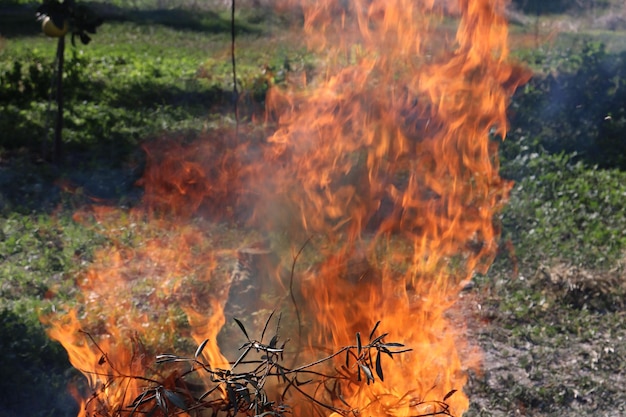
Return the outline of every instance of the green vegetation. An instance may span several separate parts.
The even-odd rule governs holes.
[[[37,318],[38,311],[54,308],[50,297],[72,297],[76,273],[99,249],[113,244],[110,235],[72,220],[72,213],[95,197],[127,207],[139,199],[133,185],[145,163],[138,148],[142,141],[163,134],[192,138],[209,129],[233,125],[229,25],[227,11],[204,8],[159,10],[186,4],[160,1],[111,1],[100,5],[107,21],[89,46],[67,48],[64,76],[66,100],[64,137],[69,155],[65,165],[53,166],[39,160],[41,147],[49,145],[53,124],[50,87],[54,74],[54,40],[43,37],[31,11],[32,2],[0,0],[0,140],[0,373],[15,377],[0,384],[0,415],[69,416],[77,412],[64,393],[67,363],[64,351],[45,337]],[[626,289],[626,53],[596,41],[605,38],[618,45],[626,39],[623,32],[584,34],[565,34],[554,43],[515,51],[515,55],[535,69],[537,75],[515,95],[511,109],[511,134],[501,145],[502,175],[515,181],[509,204],[502,214],[503,252],[488,275],[477,277],[474,292],[482,309],[478,314],[488,325],[473,332],[486,351],[486,374],[472,377],[470,415],[508,416],[520,409],[537,416],[621,414],[625,402],[623,391],[624,358],[623,299]],[[313,71],[315,59],[279,32],[287,26],[280,18],[262,9],[238,13],[238,83],[243,96],[239,113],[245,121],[260,113],[269,84],[285,82],[289,74]],[[37,392],[40,406],[27,403]],[[2,13],[2,7],[11,7],[11,15]],[[504,247],[511,242],[515,253]]]
[[[536,71],[535,76],[517,92],[510,107],[511,123],[509,136],[500,147],[502,176],[515,181],[509,203],[502,214],[503,250],[487,276],[476,277],[478,293],[490,294],[475,301],[482,307],[478,311],[474,308],[476,319],[490,324],[470,330],[486,351],[484,374],[473,376],[469,396],[475,400],[467,414],[471,416],[505,416],[515,412],[541,416],[622,414],[625,398],[615,387],[615,376],[624,372],[623,358],[626,353],[620,342],[626,335],[622,321],[626,288],[626,169],[625,161],[626,56],[620,47],[610,53],[594,32],[587,36],[568,33],[539,48],[517,50],[514,54]],[[624,39],[624,32],[611,33],[611,40]]]
[[[588,41],[577,42],[575,48],[565,50],[544,48],[517,53],[537,70],[536,76],[518,91],[511,106],[511,133],[501,147],[502,176],[516,181],[511,200],[503,216],[504,233],[514,244],[520,265],[535,267],[539,264],[556,260],[567,261],[573,264],[598,269],[607,268],[623,261],[626,244],[626,210],[624,197],[626,192],[626,140],[626,53],[608,53],[602,44]]]
[[[516,163],[524,164],[524,168],[532,173],[521,179],[514,188],[510,203],[503,216],[504,229],[515,243],[519,262],[524,265],[534,265],[554,259],[565,258],[574,264],[597,268],[615,264],[623,257],[626,242],[626,172],[615,169],[600,169],[596,166],[589,167],[580,162],[573,163],[570,156],[564,154],[550,155],[530,154],[520,158]]]
[[[66,108],[64,137],[70,149],[86,149],[96,145],[105,146],[109,152],[123,153],[137,146],[138,141],[164,131],[202,130],[215,114],[232,102],[232,78],[226,33],[213,33],[211,23],[206,24],[205,32],[172,28],[156,13],[154,22],[115,22],[104,25],[98,32],[98,39],[87,46],[68,47],[64,76]],[[7,150],[25,146],[34,148],[49,136],[53,125],[49,92],[53,73],[51,41],[39,35],[32,38],[8,40],[0,53],[0,129],[6,133],[0,140],[0,145]],[[304,66],[306,56],[297,46],[285,45],[273,50],[266,45],[255,26],[244,21],[237,24],[251,32],[247,46],[251,50],[238,59],[240,88],[250,93],[250,105],[260,105],[269,82],[279,82],[290,69]],[[206,19],[223,20],[218,15],[208,14]],[[259,16],[249,16],[255,22]]]

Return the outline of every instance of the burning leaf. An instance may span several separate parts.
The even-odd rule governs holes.
[[[372,339],[381,322],[380,320],[378,321],[377,321],[375,325],[371,331],[369,335],[369,339],[371,344],[377,343],[374,341],[372,341]],[[383,336],[379,337],[382,338],[382,337]],[[379,340],[378,337],[377,340]]]
[[[265,334],[271,319],[274,313],[274,311],[272,311],[266,321],[261,335],[260,341],[262,342],[264,338]]]
[[[429,0],[295,1],[302,9],[305,41],[318,52],[321,65],[314,83],[301,82],[295,89],[269,88],[266,104],[268,124],[276,127],[261,139],[241,132],[213,131],[192,143],[172,143],[168,138],[147,146],[144,203],[131,221],[140,224],[152,213],[171,213],[161,222],[145,222],[146,238],[140,248],[119,245],[99,253],[81,283],[81,308],[87,318],[79,318],[75,311],[52,325],[50,336],[64,345],[75,368],[82,369],[97,400],[80,404],[86,415],[112,415],[131,397],[135,414],[158,414],[177,404],[163,388],[144,390],[138,381],[122,385],[99,369],[104,351],[120,375],[140,375],[144,384],[152,372],[126,346],[126,328],[157,345],[163,338],[163,327],[143,326],[147,319],[131,315],[137,302],[130,296],[136,276],[155,275],[156,295],[166,295],[168,303],[182,302],[197,349],[193,359],[169,354],[157,356],[157,364],[183,362],[205,357],[214,369],[194,366],[188,373],[207,372],[206,386],[198,389],[210,410],[234,416],[251,395],[247,387],[254,386],[255,413],[282,414],[280,401],[291,401],[297,392],[305,399],[288,403],[292,415],[324,414],[313,408],[322,407],[345,416],[352,411],[374,416],[416,415],[407,398],[421,398],[426,405],[449,410],[437,400],[445,398],[453,415],[462,415],[469,405],[467,396],[446,389],[464,384],[467,362],[446,312],[458,296],[458,285],[475,273],[487,270],[498,250],[499,229],[495,224],[513,186],[499,176],[497,141],[492,136],[506,136],[506,110],[516,87],[525,80],[523,72],[508,61],[506,0],[433,1]],[[285,348],[277,349],[278,333],[264,346],[271,315],[256,342],[249,337],[259,328],[252,313],[247,329],[239,319],[234,319],[247,340],[232,367],[215,342],[225,322],[240,312],[226,314],[224,305],[229,305],[220,262],[224,252],[233,253],[232,247],[215,248],[218,242],[232,241],[197,228],[196,220],[208,226],[214,219],[230,221],[233,229],[244,223],[255,233],[288,237],[317,236],[306,241],[316,253],[296,275],[295,264],[305,246],[294,256],[289,282],[275,266],[259,267],[270,255],[254,256],[240,266],[256,270],[243,306],[259,311],[263,299],[279,299],[288,287],[291,300],[288,328],[298,330],[298,359],[318,363],[320,350],[337,352],[326,366],[348,381],[337,403],[326,404],[328,392],[315,385],[312,379],[333,377],[305,366],[299,373],[275,364]],[[104,313],[112,315],[102,327],[103,348],[87,346],[75,337],[77,329],[100,321]],[[199,292],[192,302],[180,283],[198,270]],[[268,392],[270,377],[292,389],[289,396]],[[413,349],[416,353],[385,364],[383,376],[382,355],[394,356]],[[370,328],[369,344],[363,345],[359,331]],[[112,221],[110,230],[130,230],[120,221]],[[386,333],[377,337],[382,311]],[[299,390],[304,373],[312,386]],[[163,307],[164,298],[154,297],[157,308]],[[354,386],[365,374],[367,385]],[[252,373],[236,374],[238,365]],[[341,355],[346,346],[345,370]],[[172,289],[158,284],[171,281]],[[181,334],[173,331],[169,342]],[[261,288],[275,289],[261,295]],[[417,390],[435,385],[432,391]],[[374,372],[381,382],[374,385]]]
[[[230,406],[231,406],[233,410],[233,414],[237,414],[238,410],[238,400],[235,389],[232,384],[227,384],[226,387]]]
[[[237,389],[237,393],[242,396],[246,404],[251,404],[251,398],[250,393],[247,388],[247,387],[241,384],[236,384]]]
[[[365,365],[361,364],[359,364],[359,368],[362,369],[366,376],[366,379],[368,386],[370,382],[374,382],[374,379],[373,374],[369,367]]]
[[[130,416],[132,416],[137,410],[139,406],[143,404],[153,400],[155,397],[156,399],[156,394],[148,395],[154,390],[146,390],[136,398],[135,399],[131,404],[133,407],[131,411]]]
[[[162,397],[161,390],[160,388],[155,390],[155,394],[156,402],[158,406],[163,412],[166,416],[170,412],[168,411],[168,407],[166,399]]]
[[[269,345],[268,346],[273,349],[277,347],[276,346],[278,341],[278,336],[276,335],[274,335],[270,341]]]
[[[196,359],[200,356],[202,352],[209,340],[210,339],[205,339],[198,347],[194,355],[194,359]]]
[[[214,392],[218,390],[220,387],[219,385],[215,385],[214,387],[208,390],[201,395],[198,399],[198,401],[202,401]]]
[[[246,330],[242,322],[236,318],[233,318],[233,319],[237,324],[246,337],[249,342],[250,340],[250,339]]]
[[[283,382],[287,383],[288,381],[284,368],[282,366],[278,366],[278,369],[279,373],[283,380]]]
[[[159,364],[173,362],[185,362],[189,360],[187,358],[183,358],[176,355],[170,354],[162,354],[156,356],[156,363]]]
[[[297,386],[301,386],[309,384],[314,381],[311,379],[310,379],[303,381],[299,381],[297,378],[296,381],[295,380]]]
[[[164,393],[166,397],[173,405],[182,410],[186,410],[186,405],[184,399],[178,394],[172,391],[165,389],[164,388]]]
[[[345,399],[342,393],[341,387],[341,383],[339,382],[337,382],[335,391],[337,398],[339,398],[343,404],[347,406],[348,407],[350,407],[350,405]]]
[[[252,344],[250,343],[248,343],[241,347],[246,349],[244,351],[241,355],[240,355],[233,365],[233,368],[235,368],[242,362],[252,349]]]
[[[370,342],[371,345],[375,345],[377,344],[384,338],[389,334],[387,333],[383,333],[385,334],[380,335]]]
[[[457,391],[458,390],[454,389],[450,391],[444,396],[442,401],[445,401],[451,397],[451,396],[457,392]]]
[[[384,381],[383,370],[381,362],[381,354],[379,351],[376,356],[376,372],[381,381]]]

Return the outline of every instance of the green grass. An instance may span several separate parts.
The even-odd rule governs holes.
[[[212,12],[188,12],[180,9],[181,15],[167,11],[144,12],[132,11],[103,25],[90,44],[67,48],[64,73],[65,121],[64,139],[69,146],[82,147],[105,144],[123,153],[135,147],[139,140],[164,132],[205,129],[212,115],[231,107],[233,86],[230,62],[230,29],[224,15]],[[49,90],[54,73],[55,41],[37,33],[30,36],[8,37],[0,51],[0,109],[3,115],[0,119],[0,126],[7,134],[3,135],[0,145],[8,149],[21,146],[34,148],[49,136],[53,125]],[[238,57],[238,88],[249,96],[247,109],[242,105],[243,117],[254,108],[260,108],[269,82],[281,82],[290,70],[303,68],[311,59],[299,45],[283,44],[279,46],[271,44],[273,26],[260,22],[258,15],[244,13],[237,24],[245,49]]]
[[[600,268],[615,264],[623,257],[626,246],[626,172],[618,170],[602,170],[597,167],[587,167],[581,162],[573,163],[568,155],[546,155],[532,154],[524,156],[513,162],[522,166],[531,174],[522,178],[515,186],[510,202],[503,215],[504,228],[514,243],[518,259],[523,265],[535,265],[555,259],[564,258],[576,265],[583,265],[593,268]]]
[[[89,260],[94,250],[104,243],[104,239],[92,231],[83,228],[64,215],[59,218],[48,215],[19,214],[15,212],[0,216],[0,314],[0,368],[6,377],[1,384],[3,394],[0,398],[0,407],[6,415],[29,415],[42,416],[51,415],[68,416],[77,414],[76,405],[65,390],[69,380],[78,375],[68,367],[67,355],[60,345],[51,341],[46,335],[38,317],[40,311],[51,309],[55,303],[60,303],[75,296],[74,276],[82,265]],[[38,398],[38,404],[33,403],[33,398]]]

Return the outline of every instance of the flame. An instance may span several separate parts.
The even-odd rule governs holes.
[[[297,347],[303,361],[319,359],[320,347],[333,350],[354,344],[357,332],[365,341],[377,322],[386,339],[401,342],[412,350],[392,360],[382,356],[384,375],[372,384],[352,383],[343,393],[343,399],[357,411],[377,416],[410,416],[437,412],[444,399],[450,413],[459,416],[468,408],[469,400],[463,391],[467,369],[475,363],[460,326],[448,318],[463,283],[490,267],[498,247],[499,230],[495,218],[507,199],[511,184],[498,176],[497,140],[507,135],[506,109],[513,91],[530,76],[509,61],[505,0],[460,0],[455,4],[430,0],[301,0],[305,36],[310,48],[325,56],[325,66],[315,80],[302,79],[295,89],[272,88],[267,95],[266,120],[274,132],[263,138],[261,129],[240,130],[237,140],[228,132],[215,131],[206,140],[184,145],[170,140],[146,145],[148,162],[141,184],[145,190],[144,206],[128,217],[99,210],[89,214],[111,232],[114,245],[100,252],[80,283],[83,308],[51,321],[50,336],[65,345],[73,365],[85,373],[91,390],[107,403],[96,409],[87,397],[82,400],[81,415],[115,414],[141,393],[141,386],[110,384],[110,371],[102,372],[102,355],[123,374],[151,378],[151,367],[133,357],[128,335],[150,342],[150,354],[177,344],[181,339],[210,340],[203,353],[206,362],[227,370],[230,352],[217,342],[225,327],[231,280],[224,265],[242,246],[216,237],[227,233],[223,228],[194,223],[197,215],[230,223],[235,230],[245,221],[245,233],[282,234],[293,244],[314,234],[314,260],[296,273],[306,334]],[[263,291],[285,300],[286,286],[278,267]],[[183,326],[177,319],[159,320],[156,312],[175,308],[186,317]],[[310,413],[310,404],[288,397],[295,415]],[[341,408],[339,400],[318,391],[308,394]],[[139,226],[141,241],[126,245],[131,228]],[[94,343],[77,340],[77,329],[89,331]],[[205,284],[203,291],[185,280],[191,276]],[[293,255],[287,250],[278,255],[287,263]],[[260,309],[276,306],[275,300],[256,306]],[[150,294],[136,297],[138,285]],[[137,277],[149,277],[151,282],[138,281]],[[349,371],[360,371],[354,362]]]
[[[179,381],[174,374],[158,370],[154,362],[155,355],[175,349],[194,349],[193,338],[199,330],[212,337],[202,353],[209,362],[224,367],[229,363],[221,354],[211,330],[216,334],[223,324],[222,305],[218,304],[228,289],[226,281],[221,288],[217,283],[207,284],[214,280],[219,259],[230,256],[229,250],[211,251],[216,242],[207,238],[208,229],[201,230],[191,224],[172,223],[162,219],[148,219],[141,209],[128,213],[105,207],[95,207],[75,214],[75,220],[86,225],[95,224],[98,230],[105,233],[110,244],[96,252],[91,266],[78,277],[76,284],[80,293],[76,307],[41,318],[49,327],[49,336],[63,345],[67,351],[72,365],[87,377],[87,390],[72,389],[80,404],[80,417],[97,416],[129,415],[132,409],[129,405],[143,392],[149,381],[169,381],[173,385]],[[209,327],[200,322],[199,315],[208,319]],[[190,291],[190,276],[195,280],[194,292]],[[198,253],[207,254],[200,259],[196,257]]]

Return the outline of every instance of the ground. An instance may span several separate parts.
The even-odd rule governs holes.
[[[622,299],[625,282],[624,263],[602,269],[583,270],[560,259],[554,259],[546,264],[532,263],[517,266],[520,271],[514,271],[510,263],[498,261],[486,275],[476,276],[472,285],[461,293],[459,301],[450,314],[458,323],[467,327],[468,336],[483,352],[482,367],[470,371],[469,384],[464,388],[472,402],[466,416],[581,416],[608,417],[626,415],[626,342],[626,315]],[[141,151],[103,157],[70,150],[65,164],[55,165],[40,159],[37,151],[14,149],[0,153],[0,211],[3,223],[0,238],[4,252],[0,253],[0,260],[13,261],[19,249],[7,250],[14,236],[7,220],[18,211],[30,218],[66,213],[96,201],[126,208],[134,206],[141,200],[142,192],[135,184],[143,172],[144,158]],[[553,26],[573,31],[590,30],[595,39],[605,40],[613,51],[623,50],[624,7],[617,5],[606,14],[591,20],[585,16],[574,18],[565,16],[540,18],[516,15],[514,31],[532,32],[533,24],[545,34],[551,33]],[[38,282],[6,278],[1,288],[4,307],[15,305],[23,297],[43,298],[48,288]],[[33,343],[28,340],[13,350],[7,349],[13,355]],[[68,259],[87,262],[77,248],[77,255]],[[20,383],[29,388],[35,385],[34,379]],[[59,415],[72,415],[65,406]],[[54,246],[56,241],[52,238],[44,243]],[[50,275],[60,279],[61,271]],[[12,388],[6,388],[1,395],[6,395]],[[2,343],[16,336],[12,333]],[[56,376],[64,370],[54,369]]]

